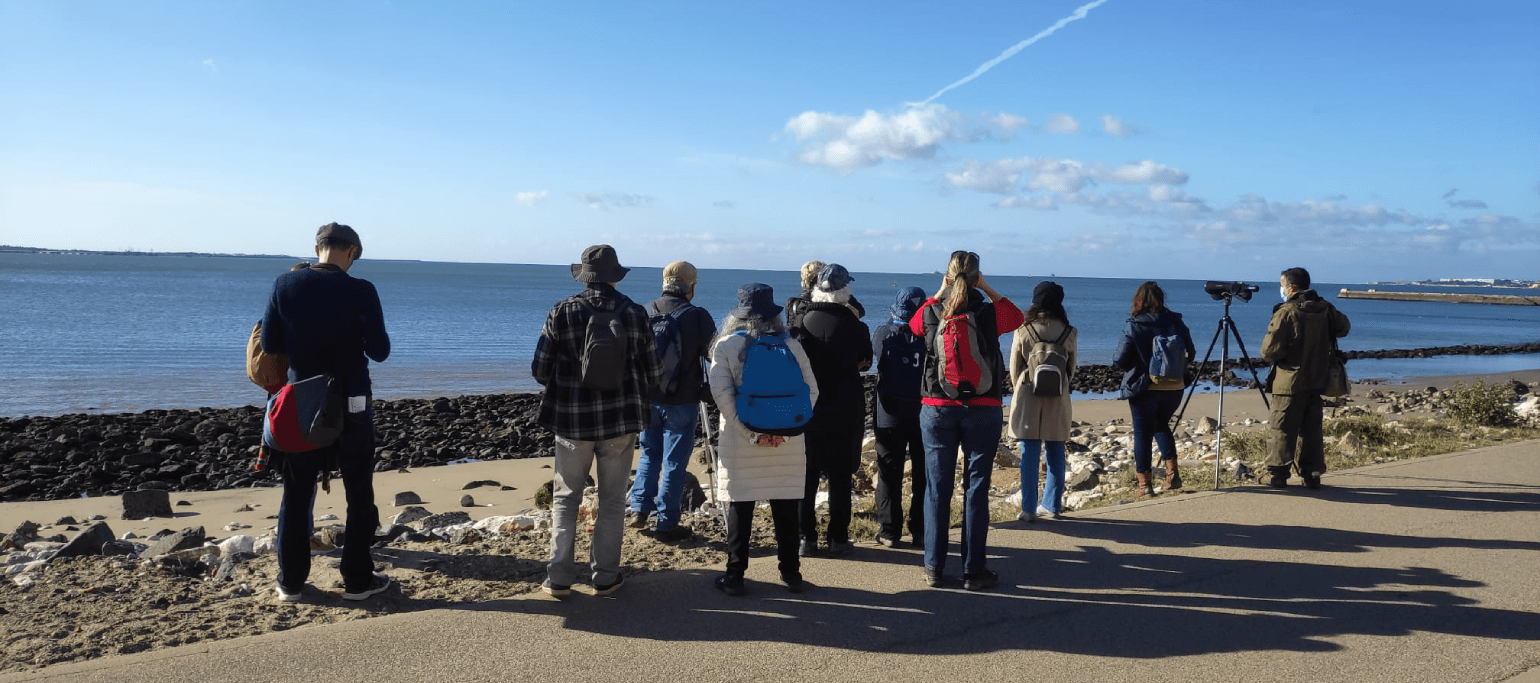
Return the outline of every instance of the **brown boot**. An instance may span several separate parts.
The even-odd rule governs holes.
[[[1135,500],[1155,496],[1151,482],[1151,474],[1147,472],[1145,473],[1136,473],[1136,490]]]
[[[1166,490],[1176,490],[1182,488],[1182,480],[1179,473],[1177,462],[1174,458],[1163,461],[1166,474],[1165,482],[1164,486]]]

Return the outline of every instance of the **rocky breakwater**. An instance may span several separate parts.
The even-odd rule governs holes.
[[[277,485],[275,474],[253,469],[260,444],[263,411],[258,406],[223,409],[157,410],[125,414],[88,414],[0,419],[0,502],[105,496],[143,489],[168,490],[210,490]],[[488,460],[551,456],[553,438],[536,424],[539,394],[502,394],[450,398],[374,401],[378,470],[437,465],[464,459]]]

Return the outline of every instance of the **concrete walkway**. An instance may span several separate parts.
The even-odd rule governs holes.
[[[991,563],[1003,584],[985,594],[923,587],[918,550],[863,546],[848,559],[807,561],[803,573],[815,587],[801,595],[789,595],[776,581],[773,557],[752,561],[748,595],[733,599],[710,589],[711,570],[652,573],[633,578],[613,597],[576,594],[563,602],[541,596],[480,605],[473,609],[424,611],[125,656],[0,677],[7,681],[197,682],[468,681],[607,681],[689,683],[724,681],[1281,681],[1409,682],[1540,681],[1540,442],[1527,442],[1329,474],[1321,491],[1245,489],[1161,497],[1031,525],[999,524],[990,532]],[[954,555],[947,572],[957,579],[961,565]]]

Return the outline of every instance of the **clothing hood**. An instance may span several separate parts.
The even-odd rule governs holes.
[[[915,314],[927,299],[924,290],[918,287],[909,286],[898,289],[894,302],[890,308],[890,312],[894,320],[902,323],[906,323],[913,318]]]

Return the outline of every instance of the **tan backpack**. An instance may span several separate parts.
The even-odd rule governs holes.
[[[261,346],[262,325],[260,319],[254,326],[248,341],[246,371],[248,378],[255,384],[262,387],[270,394],[275,393],[288,382],[289,359],[287,355],[266,353]]]

